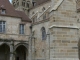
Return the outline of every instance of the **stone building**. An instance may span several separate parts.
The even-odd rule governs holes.
[[[12,0],[12,5],[10,4],[8,0],[0,0],[0,60],[80,60],[80,16],[80,0]],[[30,32],[30,28],[32,29]],[[14,5],[14,9],[13,7]]]
[[[29,45],[29,41],[28,43],[29,37],[28,39],[30,32],[29,33],[30,29],[29,27],[31,23],[31,21],[28,17],[24,12],[15,10],[13,6],[10,4],[9,0],[0,0],[0,60],[24,60],[28,59],[28,53]]]
[[[32,58],[34,59],[43,60],[79,60],[80,56],[80,51],[79,53],[80,47],[79,49],[80,44],[79,44],[80,42],[79,41],[80,35],[79,37],[80,33],[79,27],[80,25],[80,21],[79,23],[80,18],[79,15],[80,17],[79,11],[80,13],[80,0],[35,0],[35,6],[31,7],[29,13],[29,17],[31,18],[33,25],[33,30],[35,39],[35,43],[33,51],[35,53]]]

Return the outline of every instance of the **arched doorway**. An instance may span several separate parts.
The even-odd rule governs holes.
[[[0,60],[10,60],[10,47],[6,44],[2,44],[0,47]]]
[[[21,45],[17,47],[15,51],[15,60],[26,60],[26,56],[29,55],[27,53],[28,51],[24,45]]]

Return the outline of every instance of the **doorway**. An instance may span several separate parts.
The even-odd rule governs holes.
[[[27,50],[25,46],[21,45],[19,46],[18,46],[16,50],[15,49],[16,55],[15,56],[15,60],[26,60],[26,50]]]
[[[6,44],[2,44],[0,47],[0,60],[10,60],[10,47]]]

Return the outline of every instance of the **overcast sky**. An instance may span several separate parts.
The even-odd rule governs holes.
[[[9,1],[11,2],[12,0]]]

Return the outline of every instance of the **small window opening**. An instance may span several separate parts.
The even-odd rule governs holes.
[[[45,11],[45,7],[44,8],[43,6],[42,11]]]
[[[2,9],[1,14],[5,14],[6,12],[6,10],[4,9]]]
[[[36,2],[33,2],[33,6],[36,6]]]

